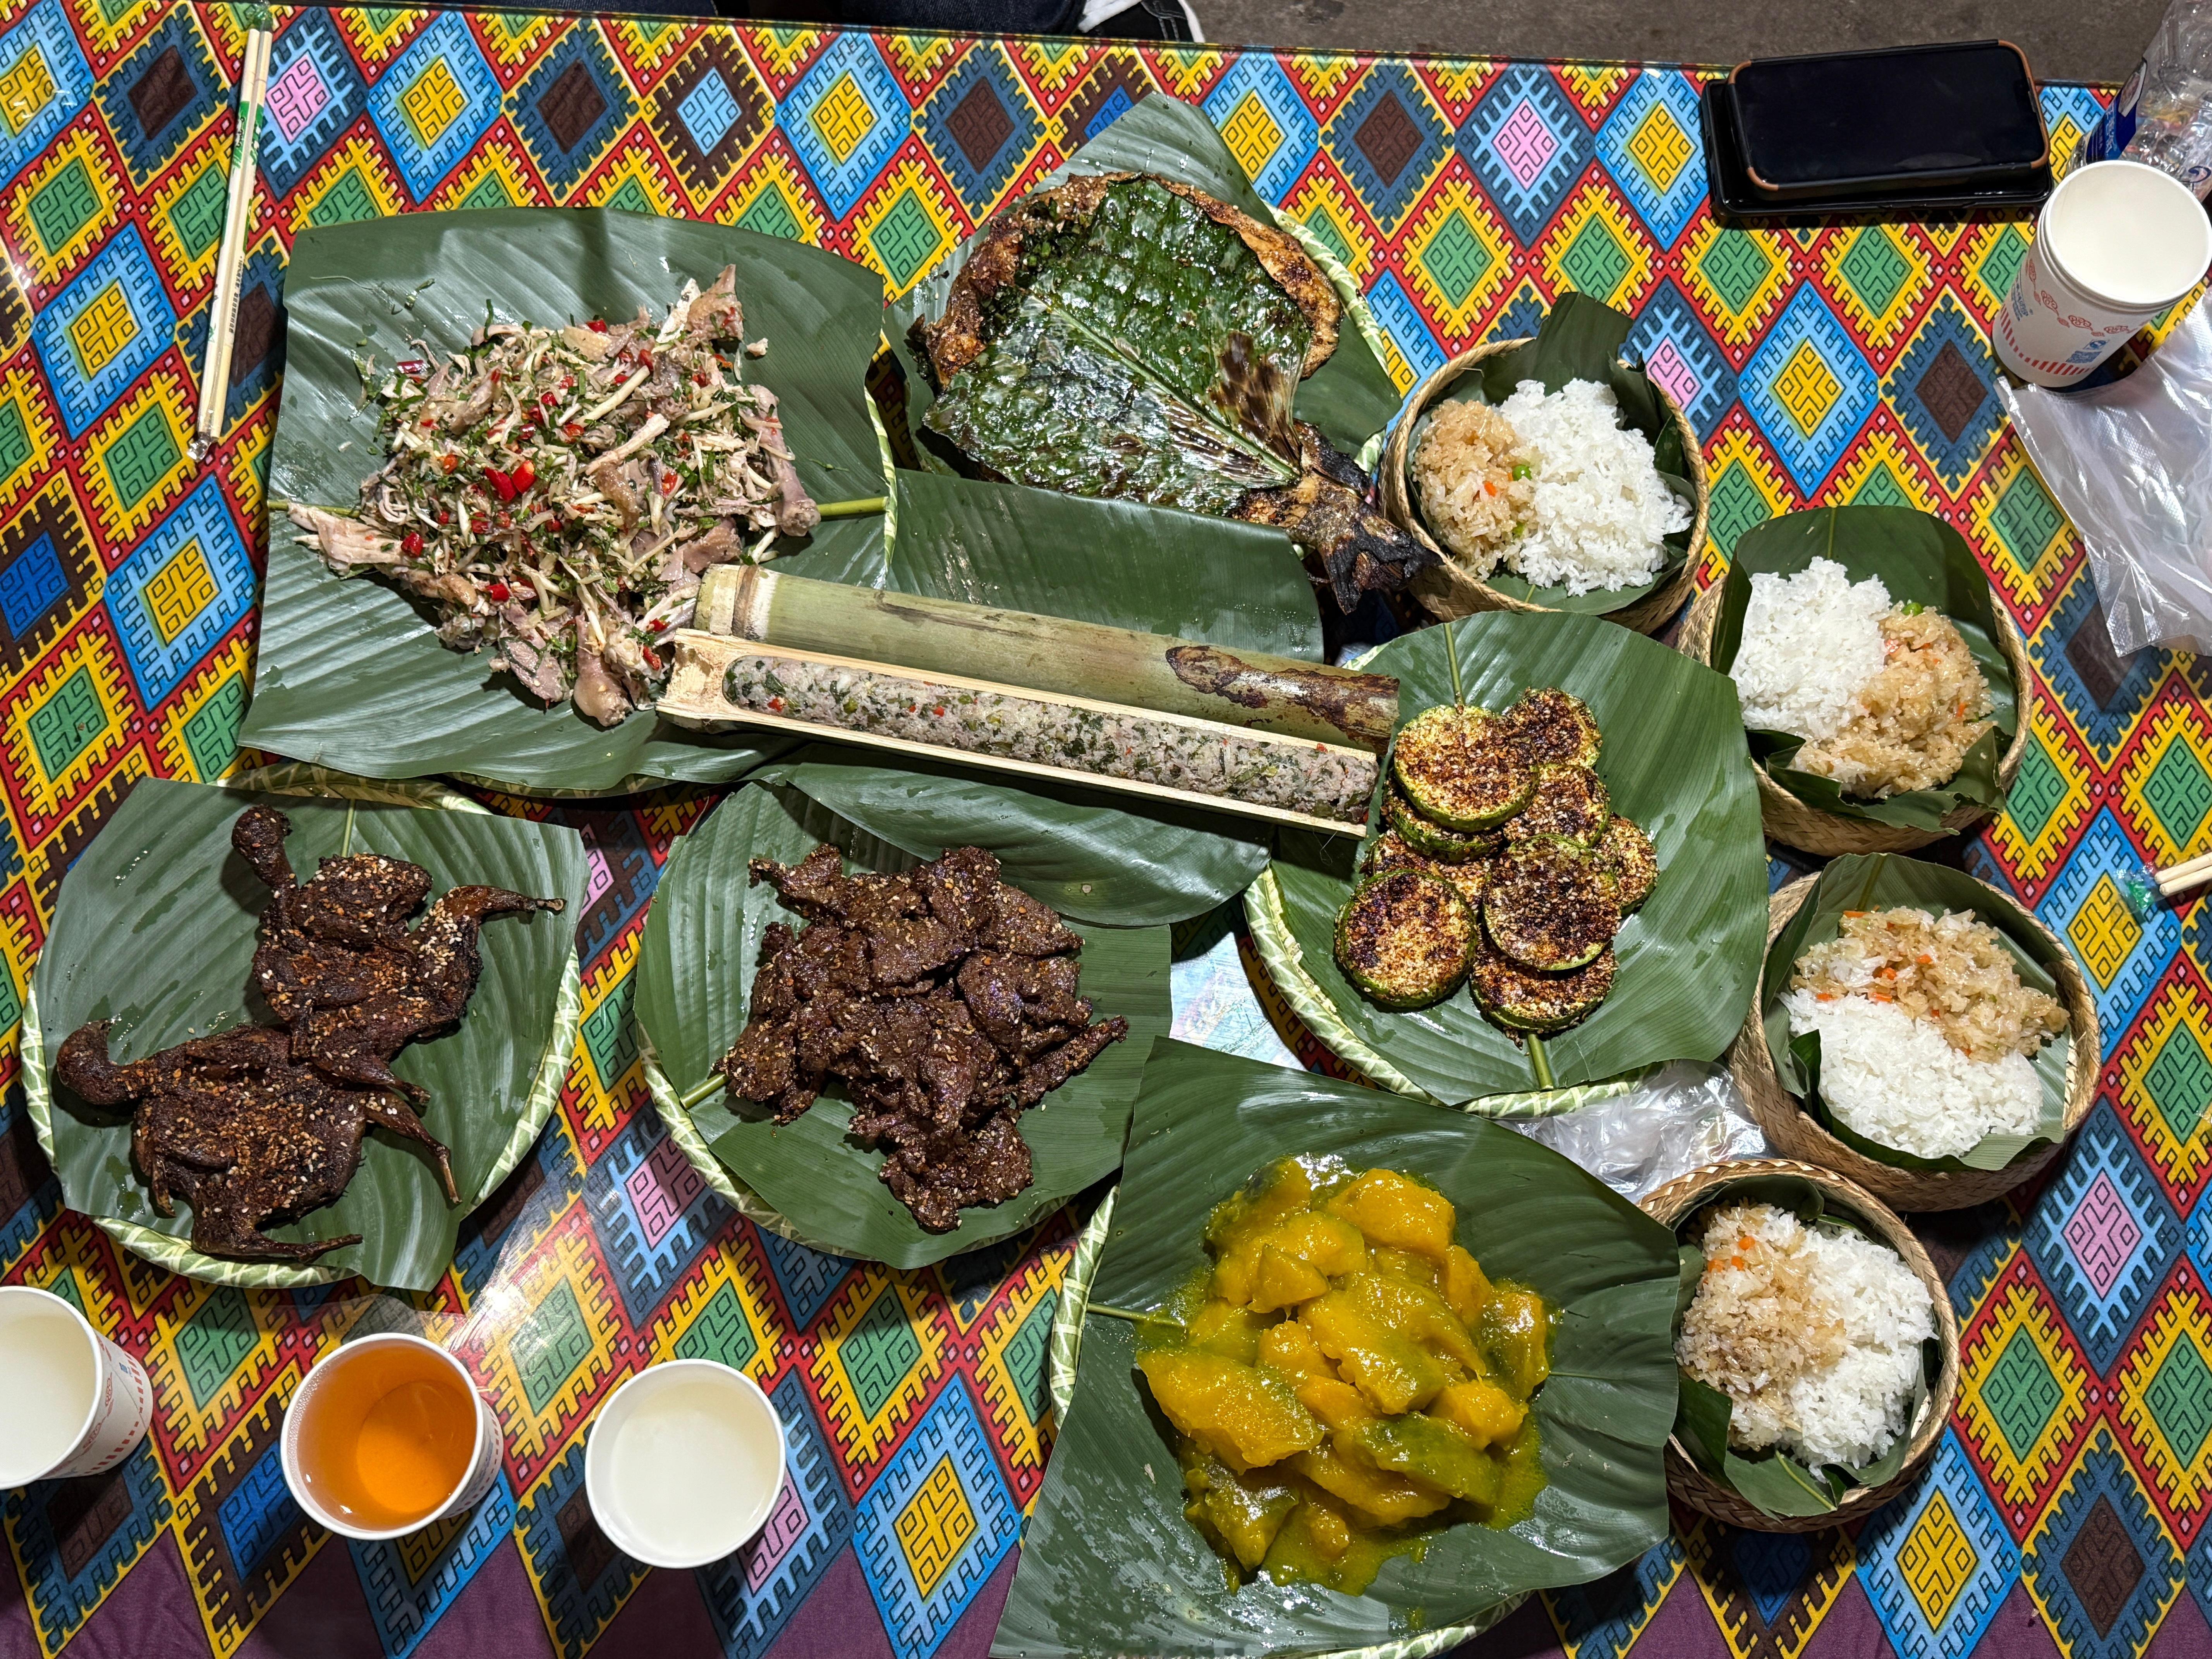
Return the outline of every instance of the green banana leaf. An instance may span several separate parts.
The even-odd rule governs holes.
[[[1577,379],[1610,386],[1619,402],[1621,422],[1653,441],[1655,465],[1662,481],[1694,514],[1695,494],[1682,435],[1656,384],[1643,369],[1626,367],[1620,357],[1634,319],[1588,296],[1571,292],[1559,296],[1529,343],[1486,359],[1457,377],[1443,395],[1446,400],[1502,404],[1524,380],[1538,380],[1551,392]],[[1660,572],[1644,583],[1572,595],[1562,586],[1540,586],[1504,568],[1483,579],[1490,587],[1513,599],[1558,611],[1595,615],[1617,611],[1648,595],[1673,576],[1690,554],[1691,527],[1663,538],[1669,556]],[[1406,490],[1410,510],[1419,518],[1420,491],[1414,465],[1422,432],[1407,449]]]
[[[938,768],[919,759],[901,769],[870,763],[863,750],[835,744],[811,744],[755,774],[754,781],[791,787],[915,860],[933,858],[953,846],[979,845],[1000,857],[1012,880],[1069,918],[1119,928],[1171,925],[1205,914],[1243,890],[1267,861],[1265,831],[1206,812],[1162,803],[1131,811],[1127,798],[1081,788],[1018,787],[981,779],[951,763]]]
[[[1097,623],[1310,660],[1323,658],[1318,600],[1295,550],[1279,530],[1127,502],[1091,499],[927,472],[900,471],[895,474],[895,533],[889,542],[855,548],[848,555],[805,553],[777,562],[778,572]]]
[[[1887,854],[1841,857],[1823,869],[1810,894],[1766,951],[1759,1006],[1767,1044],[1783,1086],[1832,1133],[1865,1157],[1893,1167],[1922,1171],[1997,1170],[2043,1151],[2063,1137],[2073,1035],[2063,1031],[2045,1043],[2031,1061],[2041,1085],[2042,1104],[2035,1133],[2027,1135],[1992,1133],[1962,1155],[1934,1159],[1920,1158],[1869,1139],[1840,1121],[1820,1097],[1818,1087],[1819,1036],[1814,1032],[1792,1039],[1784,1003],[1796,963],[1808,949],[1838,937],[1844,912],[1911,906],[1933,914],[1967,911],[1996,929],[2025,987],[2051,995],[2059,994],[2053,969],[2057,955],[2050,938],[2016,904],[1963,871]]]
[[[1560,686],[1589,703],[1605,734],[1600,769],[1617,811],[1635,820],[1656,842],[1661,868],[1656,891],[1616,936],[1619,972],[1611,997],[1580,1025],[1544,1040],[1553,1083],[1561,1088],[1597,1081],[1668,1059],[1712,1060],[1727,1048],[1753,999],[1765,930],[1765,843],[1733,686],[1718,675],[1643,636],[1589,617],[1488,612],[1400,637],[1376,652],[1365,666],[1401,679],[1401,721],[1455,696],[1454,653],[1465,702],[1502,710],[1528,688]],[[1464,986],[1439,1005],[1412,1012],[1386,1011],[1365,999],[1340,972],[1333,956],[1333,930],[1360,843],[1354,839],[1285,831],[1273,865],[1247,901],[1255,941],[1288,994],[1310,997],[1317,1036],[1377,1082],[1453,1105],[1544,1085],[1522,1045],[1484,1018]]]
[[[1662,1537],[1668,1524],[1661,1454],[1677,1407],[1670,1327],[1678,1280],[1675,1243],[1668,1232],[1567,1160],[1508,1129],[1318,1076],[1164,1041],[1154,1046],[1130,1128],[1127,1158],[1080,1348],[1072,1407],[1060,1431],[992,1651],[999,1656],[1303,1654],[1362,1648],[1468,1623],[1530,1589],[1585,1583],[1627,1564]],[[1200,1234],[1210,1209],[1274,1158],[1336,1153],[1359,1167],[1393,1167],[1431,1182],[1458,1206],[1458,1238],[1492,1275],[1531,1285],[1559,1309],[1551,1378],[1534,1399],[1547,1480],[1532,1518],[1503,1532],[1464,1523],[1437,1534],[1422,1559],[1394,1559],[1363,1597],[1256,1580],[1230,1592],[1219,1561],[1185,1518],[1175,1456],[1133,1364],[1133,1327],[1097,1310],[1149,1310],[1166,1302],[1205,1261]]]
[[[1071,176],[1127,171],[1153,173],[1194,187],[1266,222],[1297,226],[1262,202],[1204,112],[1168,95],[1146,97],[1037,183],[1037,189],[1054,187]],[[1401,406],[1401,395],[1382,364],[1379,335],[1353,278],[1336,260],[1316,258],[1345,301],[1346,313],[1337,348],[1328,362],[1299,384],[1293,407],[1297,418],[1314,424],[1343,453],[1371,465],[1372,446]],[[953,280],[980,242],[981,233],[964,241],[890,308],[885,331],[904,375],[907,417],[917,433],[934,398],[908,343],[908,331],[915,319],[941,317]],[[1309,234],[1297,238],[1311,255],[1320,247]]]
[[[753,371],[775,391],[802,481],[820,501],[882,496],[885,475],[863,384],[880,331],[882,289],[876,274],[823,251],[747,231],[609,210],[517,209],[407,216],[306,231],[295,241],[286,281],[288,335],[285,390],[270,461],[269,499],[351,510],[385,453],[356,358],[390,367],[418,337],[440,351],[460,347],[490,308],[506,319],[547,323],[667,308],[687,276],[705,284],[733,263],[748,334],[771,346]],[[615,728],[600,728],[565,705],[545,709],[476,657],[441,647],[424,611],[374,578],[334,576],[274,511],[255,691],[240,742],[362,775],[389,777],[465,772],[521,790],[616,791],[629,779],[732,780],[776,744],[690,733],[641,710]],[[845,558],[881,545],[882,518],[834,519],[784,550]]]
[[[749,783],[678,842],[660,881],[640,951],[634,1012],[652,1052],[650,1067],[669,1081],[653,1091],[689,1158],[753,1219],[823,1250],[912,1269],[1018,1232],[1116,1166],[1147,1048],[1170,1022],[1167,929],[1116,927],[1066,918],[1083,939],[1081,990],[1103,1017],[1127,1018],[1130,1033],[1019,1121],[1036,1166],[1033,1186],[1004,1205],[963,1211],[959,1227],[946,1234],[926,1233],[878,1178],[883,1158],[847,1140],[850,1107],[827,1097],[791,1124],[779,1127],[750,1104],[733,1111],[711,1069],[741,1033],[762,935],[770,921],[794,920],[769,887],[748,885],[746,860],[758,856],[793,863],[827,840],[862,868],[890,872],[914,867],[921,859],[867,832],[797,789]],[[999,847],[1006,879],[1051,903],[1053,880],[1038,881],[1018,847]],[[1094,854],[1102,879],[1111,872],[1111,855]],[[1060,850],[1045,848],[1046,866],[1060,867]]]
[[[2001,807],[2005,794],[1997,779],[1999,762],[2018,727],[2020,689],[1996,641],[1996,602],[1989,580],[1966,540],[1943,520],[1908,507],[1844,506],[1804,510],[1765,520],[1742,534],[1734,550],[1711,644],[1711,665],[1725,674],[1735,662],[1754,573],[1795,575],[1820,556],[1843,566],[1853,582],[1879,576],[1893,602],[1920,604],[1951,618],[1990,686],[1996,726],[1968,750],[1958,775],[1944,786],[1868,802],[1846,796],[1832,780],[1796,769],[1791,763],[1803,741],[1792,734],[1755,731],[1748,734],[1753,754],[1780,787],[1808,805],[1835,815],[1941,833],[1945,815],[1962,805]]]
[[[580,1012],[573,941],[586,895],[587,862],[575,830],[492,815],[469,803],[444,810],[392,805],[389,788],[356,800],[253,791],[146,779],[138,783],[66,878],[36,970],[25,1030],[25,1088],[70,1206],[116,1228],[125,1243],[175,1270],[225,1284],[284,1286],[358,1275],[395,1290],[432,1291],[449,1266],[461,1220],[525,1155],[559,1095]],[[354,1181],[336,1203],[270,1232],[284,1240],[324,1239],[358,1231],[364,1240],[304,1267],[215,1260],[189,1249],[190,1205],[160,1217],[132,1164],[129,1115],[89,1106],[49,1082],[47,1066],[69,1033],[92,1019],[113,1018],[110,1052],[128,1061],[194,1036],[269,1018],[246,989],[258,919],[269,895],[228,844],[234,821],[256,802],[279,806],[293,823],[287,853],[303,880],[321,860],[346,851],[381,853],[422,864],[438,891],[476,883],[567,899],[565,913],[491,918],[481,931],[482,978],[458,1031],[403,1050],[392,1069],[430,1092],[424,1123],[449,1149],[463,1206],[449,1207],[423,1151],[369,1132]]]
[[[1682,1373],[1680,1378],[1680,1404],[1675,1429],[1676,1441],[1702,1469],[1763,1512],[1778,1517],[1813,1516],[1832,1512],[1853,1488],[1875,1488],[1893,1478],[1902,1466],[1925,1403],[1942,1368],[1941,1345],[1932,1340],[1923,1342],[1923,1364],[1916,1376],[1905,1430],[1879,1457],[1864,1465],[1814,1468],[1779,1449],[1742,1455],[1727,1445],[1734,1404],[1726,1394]],[[1867,1232],[1857,1218],[1844,1209],[1828,1210],[1826,1190],[1800,1177],[1765,1174],[1728,1183],[1716,1189],[1683,1225],[1721,1200],[1764,1202],[1793,1212],[1805,1225],[1840,1225]],[[1705,1263],[1702,1252],[1694,1243],[1681,1245],[1683,1287],[1674,1328],[1678,1334]]]

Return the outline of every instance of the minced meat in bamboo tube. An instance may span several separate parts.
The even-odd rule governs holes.
[[[434,369],[428,348],[387,376],[378,392],[390,459],[362,484],[363,508],[354,517],[295,504],[289,513],[339,575],[373,570],[438,609],[440,640],[453,649],[493,648],[496,665],[548,705],[571,699],[587,719],[611,726],[659,692],[669,668],[656,636],[689,623],[702,574],[714,565],[764,556],[778,536],[805,536],[821,518],[795,472],[771,390],[743,380],[742,362],[768,351],[765,339],[742,344],[743,315],[731,266],[703,293],[688,281],[665,318],[550,327],[494,322]]]
[[[1298,740],[1273,739],[1132,712],[1117,713],[763,653],[736,658],[723,674],[723,696],[732,705],[792,720],[1006,759],[1126,779],[1353,823],[1363,822],[1379,767],[1373,755]]]

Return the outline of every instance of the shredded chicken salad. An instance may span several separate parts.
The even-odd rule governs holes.
[[[390,459],[362,484],[363,507],[356,517],[295,504],[289,512],[337,574],[378,573],[437,608],[440,640],[458,651],[491,647],[500,666],[548,705],[570,698],[589,720],[611,726],[661,690],[669,666],[655,636],[689,623],[702,574],[713,565],[766,556],[777,537],[807,535],[821,517],[796,474],[771,390],[743,380],[743,360],[766,355],[765,339],[742,344],[743,315],[729,266],[704,293],[689,281],[665,319],[546,327],[492,322],[434,368],[428,348],[390,373],[376,392]]]

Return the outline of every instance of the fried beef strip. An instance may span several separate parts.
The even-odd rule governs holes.
[[[718,1066],[731,1096],[770,1106],[779,1123],[805,1113],[830,1081],[841,1084],[854,1108],[851,1134],[887,1155],[881,1177],[927,1231],[952,1230],[963,1207],[997,1203],[1025,1189],[1033,1177],[1029,1154],[1016,1127],[1018,1115],[1127,1034],[1126,1019],[1092,1020],[1092,1005],[1078,994],[1079,938],[1047,906],[1000,880],[997,860],[977,848],[960,848],[902,875],[846,874],[838,850],[824,844],[793,866],[756,859],[750,880],[768,883],[808,925],[795,931],[780,921],[765,929],[745,1030]]]

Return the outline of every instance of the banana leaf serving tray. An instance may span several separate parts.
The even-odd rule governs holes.
[[[1401,726],[1424,708],[1455,700],[1502,711],[1528,688],[1559,686],[1589,704],[1604,734],[1599,767],[1615,810],[1641,825],[1656,845],[1661,870],[1654,893],[1615,938],[1620,969],[1610,996],[1583,1023],[1543,1041],[1551,1078],[1539,1078],[1529,1049],[1483,1017],[1464,985],[1440,1004],[1413,1012],[1390,1012],[1367,1000],[1340,970],[1332,951],[1334,919],[1349,892],[1358,838],[1285,832],[1273,860],[1245,896],[1255,945],[1291,1007],[1322,1042],[1377,1085],[1492,1115],[1540,1115],[1571,1108],[1591,1097],[1589,1087],[1669,1060],[1712,1060],[1726,1049],[1751,1001],[1765,939],[1765,859],[1758,803],[1733,684],[1661,644],[1594,617],[1492,611],[1421,630],[1388,643],[1360,665],[1399,678]]]
[[[269,500],[357,511],[361,484],[384,460],[376,405],[365,398],[362,359],[387,370],[419,337],[438,352],[460,349],[487,317],[547,325],[665,310],[688,277],[705,287],[732,264],[748,338],[767,338],[769,354],[747,371],[775,391],[802,483],[818,502],[880,497],[885,490],[882,455],[863,384],[880,335],[883,292],[876,273],[821,250],[764,234],[614,210],[513,209],[417,215],[305,231],[294,244],[286,277],[286,385],[270,459]],[[763,750],[743,739],[687,734],[641,709],[612,728],[597,726],[566,703],[545,708],[489,669],[487,659],[445,648],[428,617],[398,591],[370,578],[335,576],[274,513],[256,686],[242,743],[369,776],[471,774],[526,793],[608,793],[630,780],[732,781],[758,761]],[[884,520],[874,515],[825,521],[811,537],[781,548],[850,563],[880,558]]]
[[[1128,1654],[1364,1656],[1368,1659],[1416,1659],[1457,1646],[1500,1619],[1530,1590],[1589,1582],[1632,1561],[1668,1530],[1662,1457],[1677,1405],[1671,1328],[1679,1282],[1672,1235],[1565,1158],[1505,1128],[1353,1085],[1164,1040],[1155,1045],[1135,1106],[1120,1188],[1079,1248],[1055,1322],[1052,1368],[1061,1424],[992,1652],[1006,1659]],[[1395,1559],[1361,1597],[1311,1586],[1276,1587],[1262,1577],[1228,1591],[1219,1560],[1186,1518],[1175,1453],[1135,1369],[1134,1326],[1085,1309],[1152,1310],[1166,1302],[1206,1261],[1201,1237],[1210,1210],[1273,1160],[1304,1153],[1340,1155],[1355,1168],[1390,1167],[1430,1182],[1457,1206],[1459,1238],[1492,1276],[1533,1287],[1562,1312],[1553,1339],[1551,1377],[1534,1398],[1547,1482],[1532,1517],[1503,1531],[1463,1523],[1436,1535],[1422,1559]]]
[[[757,1223],[815,1248],[912,1269],[1017,1233],[1116,1167],[1146,1051],[1170,1024],[1169,924],[1210,909],[1242,889],[1265,862],[1265,846],[1190,823],[1133,813],[1082,797],[988,783],[956,771],[903,770],[857,763],[856,751],[822,747],[764,770],[679,841],[663,874],[641,948],[635,1012],[645,1042],[647,1086],[678,1146],[719,1195]],[[796,921],[769,885],[748,885],[747,860],[757,857],[793,864],[824,842],[839,847],[850,867],[885,872],[905,870],[956,846],[979,845],[999,857],[1003,878],[1054,908],[1082,938],[1080,993],[1103,1018],[1127,1018],[1129,1033],[1018,1120],[1035,1164],[1032,1185],[1001,1205],[964,1209],[951,1232],[926,1232],[878,1177],[884,1158],[847,1138],[851,1107],[828,1095],[792,1123],[777,1127],[763,1109],[730,1101],[714,1067],[743,1031],[763,935],[769,922]]]
[[[499,816],[441,786],[370,782],[285,766],[220,787],[142,780],[65,878],[24,1012],[21,1057],[29,1113],[70,1206],[155,1265],[208,1282],[245,1287],[301,1286],[357,1275],[393,1290],[432,1291],[449,1267],[461,1223],[528,1154],[556,1103],[577,1033],[582,1000],[574,939],[587,889],[586,856],[575,830]],[[130,1118],[88,1106],[53,1085],[48,1067],[64,1038],[88,1020],[113,1019],[110,1050],[122,1062],[192,1037],[268,1019],[247,994],[258,921],[269,894],[229,844],[233,823],[255,803],[278,807],[292,822],[287,854],[303,881],[321,858],[368,851],[414,861],[430,872],[433,896],[459,884],[487,884],[566,901],[563,913],[489,919],[481,931],[481,979],[457,1031],[404,1048],[392,1070],[429,1092],[422,1122],[449,1150],[461,1206],[448,1206],[429,1158],[373,1129],[364,1139],[358,1170],[339,1200],[269,1234],[295,1242],[362,1234],[362,1241],[302,1265],[219,1260],[190,1248],[191,1206],[180,1198],[172,1218],[156,1212],[132,1157]]]

